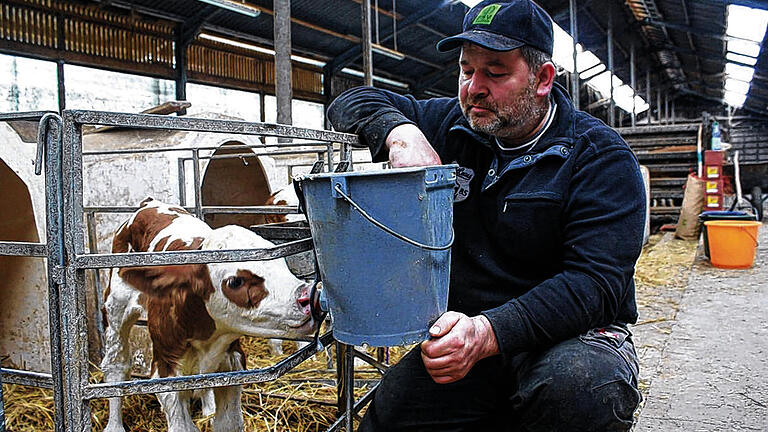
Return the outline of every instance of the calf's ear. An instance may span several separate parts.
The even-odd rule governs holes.
[[[205,299],[214,291],[209,274],[207,266],[203,264],[187,264],[185,265],[150,266],[120,268],[118,274],[124,281],[145,294],[156,296],[165,295],[171,289],[184,289]]]

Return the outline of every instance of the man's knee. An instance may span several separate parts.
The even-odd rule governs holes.
[[[592,348],[574,345],[573,349],[566,349],[536,364],[529,377],[525,378],[513,400],[520,412],[526,431],[541,431],[567,430],[572,431],[626,431],[632,426],[633,413],[640,401],[633,370],[620,355],[601,348]],[[576,339],[573,344],[583,344]]]

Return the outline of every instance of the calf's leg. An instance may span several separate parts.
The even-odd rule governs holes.
[[[138,302],[138,292],[126,285],[117,275],[113,274],[110,286],[110,293],[104,305],[107,323],[105,331],[105,352],[101,365],[105,382],[111,382],[128,380],[132,363],[132,359],[129,341],[130,332],[132,327],[140,316],[142,309]],[[105,432],[124,432],[121,409],[122,405],[122,398],[109,398],[109,417]]]
[[[240,432],[244,430],[244,425],[241,404],[241,385],[225,387],[218,387],[213,390],[215,397],[216,412],[212,422],[212,428],[214,432]],[[220,371],[232,371],[243,370],[243,357],[241,352],[237,351],[233,351],[226,354],[220,366]]]

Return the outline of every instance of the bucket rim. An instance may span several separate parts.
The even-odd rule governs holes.
[[[708,227],[712,226],[719,227],[727,226],[746,227],[758,227],[762,225],[762,222],[757,221],[741,220],[713,220],[711,221],[705,221],[704,224]]]
[[[360,171],[340,172],[342,173],[330,172],[326,172],[314,174],[301,174],[295,177],[298,181],[344,177],[365,177],[370,176],[393,175],[408,173],[414,173],[423,172],[431,170],[442,170],[459,169],[459,164],[445,164],[443,165],[433,165],[417,167],[394,168]]]

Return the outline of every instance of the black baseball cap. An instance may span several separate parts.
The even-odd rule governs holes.
[[[525,45],[535,48],[551,56],[553,49],[553,33],[552,20],[544,10],[531,0],[523,0],[501,1],[485,0],[470,9],[464,17],[462,33],[444,39],[438,42],[437,51],[445,52],[459,47],[465,42],[469,42],[490,50],[499,51],[509,51]]]

